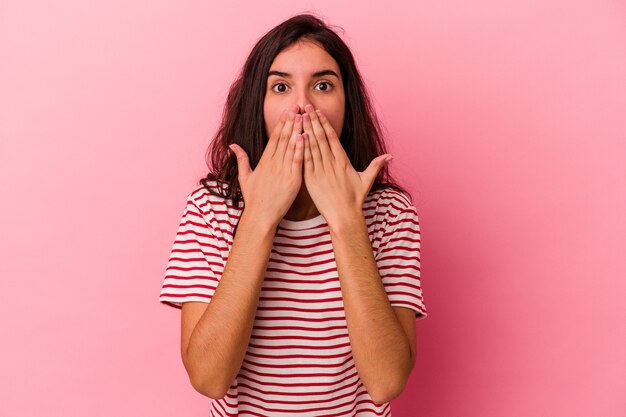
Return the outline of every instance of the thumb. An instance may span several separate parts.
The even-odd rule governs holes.
[[[373,184],[380,171],[389,161],[393,159],[393,155],[386,154],[378,157],[374,159],[363,173],[364,180],[369,184],[369,188]]]
[[[249,159],[246,153],[242,148],[235,144],[232,144],[228,146],[235,155],[237,159],[238,170],[239,174],[239,179],[243,180],[245,181],[248,176],[252,171],[251,171],[249,163]]]

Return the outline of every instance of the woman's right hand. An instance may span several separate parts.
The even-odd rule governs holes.
[[[266,147],[254,171],[251,170],[247,153],[237,144],[229,145],[230,149],[234,152],[237,158],[238,172],[238,179],[245,205],[245,209],[274,226],[278,224],[290,208],[302,185],[302,167],[304,151],[304,147],[302,135],[302,117],[293,110],[285,110],[281,115],[269,139]]]

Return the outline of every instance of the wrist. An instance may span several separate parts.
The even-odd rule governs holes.
[[[240,217],[237,229],[245,229],[256,234],[274,236],[279,222],[268,221],[266,215],[258,214],[252,210],[248,210],[244,209]]]
[[[335,217],[333,219],[328,221],[329,229],[331,236],[339,236],[337,237],[345,236],[349,237],[350,235],[366,226],[364,215],[362,211],[346,213]]]

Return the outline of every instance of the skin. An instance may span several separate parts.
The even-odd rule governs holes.
[[[306,114],[306,105],[312,105],[314,109],[319,109],[326,115],[329,123],[336,132],[341,132],[343,128],[345,112],[345,98],[343,82],[338,64],[324,49],[315,43],[308,41],[299,41],[285,49],[278,54],[270,67],[270,71],[279,71],[289,74],[289,76],[269,75],[267,81],[267,87],[264,103],[264,112],[265,126],[268,137],[278,122],[282,112],[291,108],[299,114]],[[300,221],[312,218],[320,214],[311,197],[303,181],[300,189],[292,205],[284,217],[288,220]],[[331,69],[337,76],[329,74],[313,76],[314,72]]]

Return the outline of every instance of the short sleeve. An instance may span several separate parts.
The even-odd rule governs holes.
[[[192,194],[188,196],[186,204],[166,268],[165,275],[158,302],[180,309],[183,302],[196,301],[209,303],[215,291],[224,268],[224,264],[220,249],[227,244],[216,234],[213,227],[211,227],[198,203]],[[203,209],[210,209],[210,204]]]
[[[397,210],[393,210],[389,213],[375,258],[382,281],[392,307],[405,307],[415,311],[417,320],[423,319],[428,315],[422,294],[420,267],[420,245],[421,239],[418,215],[415,207],[409,206]]]

